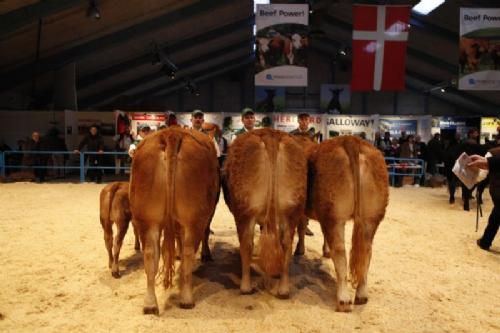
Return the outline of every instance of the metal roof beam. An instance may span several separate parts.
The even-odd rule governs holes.
[[[231,0],[220,0],[216,1],[210,0],[201,0],[195,4],[179,9],[129,27],[81,44],[56,54],[40,60],[35,75],[43,74],[56,69],[67,63],[72,62],[87,57],[93,53],[130,40],[152,31],[165,27],[166,22],[173,24],[188,19],[192,16],[232,2]],[[0,77],[3,79],[0,83],[0,91],[8,89],[15,85],[23,82],[32,78],[33,74],[33,68],[32,64],[26,64],[8,72],[0,73]]]
[[[190,48],[194,45],[216,39],[229,33],[232,33],[246,27],[254,24],[254,15],[252,17],[235,22],[196,36],[170,44],[163,48],[163,51],[170,54],[180,52]],[[112,76],[145,64],[151,61],[152,56],[149,52],[139,56],[97,71],[97,72],[84,76],[78,80],[77,89],[83,89],[96,83],[103,80],[108,79]]]
[[[22,7],[6,13],[0,16],[0,36],[2,36],[15,31],[41,18],[52,15],[87,1],[80,0],[61,0],[55,1],[47,0],[45,1],[39,1],[33,4]]]
[[[158,69],[156,72],[142,76],[115,86],[112,88],[102,91],[97,94],[87,97],[78,102],[81,109],[85,109],[91,106],[98,104],[103,101],[108,100],[129,90],[134,89],[140,86],[167,76]],[[223,56],[228,53],[239,49],[246,48],[250,50],[254,43],[253,35],[252,38],[228,46],[224,48],[200,56],[182,63],[177,64],[177,66],[181,72],[189,71],[189,67],[198,65],[206,61],[210,61],[216,58]]]

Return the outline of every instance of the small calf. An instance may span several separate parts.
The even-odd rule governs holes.
[[[104,239],[109,258],[109,266],[112,276],[116,278],[120,277],[118,262],[119,262],[119,255],[124,237],[127,231],[131,217],[129,198],[129,182],[113,182],[104,187],[101,191],[100,196],[100,220],[104,233]],[[140,246],[136,229],[134,226],[135,242],[135,249],[140,251]],[[115,224],[117,233],[116,237],[113,236],[113,224]]]

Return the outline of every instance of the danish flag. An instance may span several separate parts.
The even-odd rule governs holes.
[[[387,90],[405,90],[405,69],[410,10],[410,6],[383,6],[353,5],[353,40],[352,44],[353,58],[351,91]]]

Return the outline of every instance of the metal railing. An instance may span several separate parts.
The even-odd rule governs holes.
[[[78,170],[80,182],[85,182],[85,171],[91,169],[104,170],[108,169],[117,170],[129,170],[131,166],[125,165],[121,166],[111,165],[104,165],[100,164],[96,165],[86,165],[87,160],[86,156],[99,156],[112,155],[116,157],[128,156],[127,152],[92,152],[88,151],[76,153],[71,151],[24,151],[13,150],[9,151],[0,151],[0,176],[5,177],[8,170],[29,169],[64,170],[65,175],[67,170]],[[28,157],[36,160],[38,155],[42,155],[46,156],[47,160],[52,156],[63,156],[63,165],[51,165],[47,163],[37,163],[23,164],[22,159]],[[71,163],[71,157],[77,155],[79,156],[77,165]],[[9,156],[16,157],[19,162],[14,164],[10,162]],[[64,156],[67,156],[68,164],[65,160]]]
[[[421,159],[407,158],[384,157],[387,165],[387,166],[390,179],[390,183],[393,187],[395,184],[395,179],[398,175],[399,177],[406,176],[419,177],[419,180],[421,180],[425,173],[425,161]]]

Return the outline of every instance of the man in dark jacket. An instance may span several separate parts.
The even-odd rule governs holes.
[[[484,231],[483,236],[477,240],[477,243],[480,248],[484,250],[489,250],[500,226],[500,148],[495,148],[490,151],[493,156],[488,158],[478,155],[471,156],[471,161],[467,166],[476,167],[483,169],[489,169],[490,183],[490,194],[493,201],[493,209],[489,217],[487,226]]]
[[[82,148],[86,147],[88,152],[96,152],[99,154],[86,154],[85,159],[89,161],[89,168],[87,172],[87,176],[89,177],[90,181],[95,181],[101,184],[103,171],[97,167],[102,164],[101,154],[104,149],[104,141],[102,137],[98,132],[97,125],[92,125],[89,130],[89,133],[80,143],[77,150],[73,151],[78,154]]]

